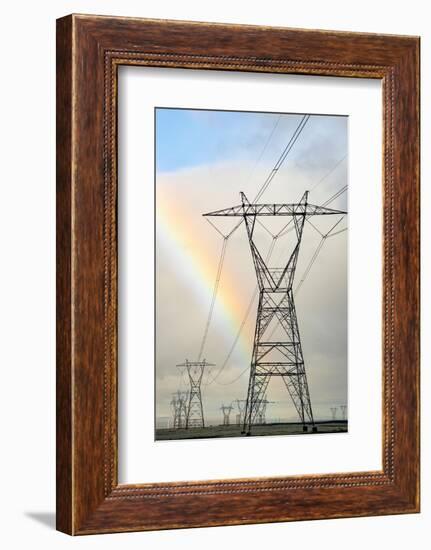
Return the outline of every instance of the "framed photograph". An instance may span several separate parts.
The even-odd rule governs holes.
[[[69,535],[419,512],[419,39],[414,37],[108,17],[71,15],[57,21],[57,528]]]

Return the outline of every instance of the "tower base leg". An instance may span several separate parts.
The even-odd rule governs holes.
[[[304,425],[303,428],[303,432],[308,432],[308,426]]]
[[[317,426],[313,426],[312,428],[312,432],[316,433],[318,431]]]

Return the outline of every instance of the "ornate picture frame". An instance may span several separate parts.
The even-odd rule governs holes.
[[[419,512],[419,38],[415,37],[108,17],[72,15],[57,20],[57,529],[72,535],[84,534],[408,513]],[[383,91],[383,315],[383,410],[382,471],[378,471],[201,481],[167,482],[127,485],[118,483],[117,290],[117,101],[118,67],[123,65],[380,79]]]

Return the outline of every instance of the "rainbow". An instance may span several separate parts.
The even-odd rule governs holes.
[[[193,226],[190,221],[192,215],[183,204],[170,198],[168,193],[164,193],[161,185],[157,190],[157,208],[156,212],[157,238],[163,246],[168,248],[173,262],[177,267],[177,274],[182,280],[193,292],[198,303],[210,305],[213,294],[216,272],[214,265],[214,259],[205,244],[204,240],[197,237],[198,232],[193,230]],[[225,269],[222,274],[222,284],[219,286],[212,323],[217,324],[217,328],[224,337],[226,344],[226,352],[230,349],[242,322],[248,305],[242,298],[238,292],[238,283]],[[244,327],[236,347],[235,356],[241,355],[241,363],[246,364],[250,361],[252,336]],[[206,318],[202,320],[202,331],[203,331]],[[208,338],[211,338],[211,326]]]

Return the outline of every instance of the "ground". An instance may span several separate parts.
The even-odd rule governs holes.
[[[155,440],[162,440],[185,439],[232,437],[245,437],[241,432],[241,427],[237,425],[230,425],[228,426],[218,425],[216,426],[209,426],[204,428],[182,429],[157,429]],[[304,434],[302,424],[298,423],[275,423],[273,424],[254,425],[252,429],[252,436],[277,435],[293,435]],[[327,433],[348,432],[348,425],[347,421],[339,421],[332,421],[316,422],[317,433]],[[313,433],[310,426],[306,433]]]

